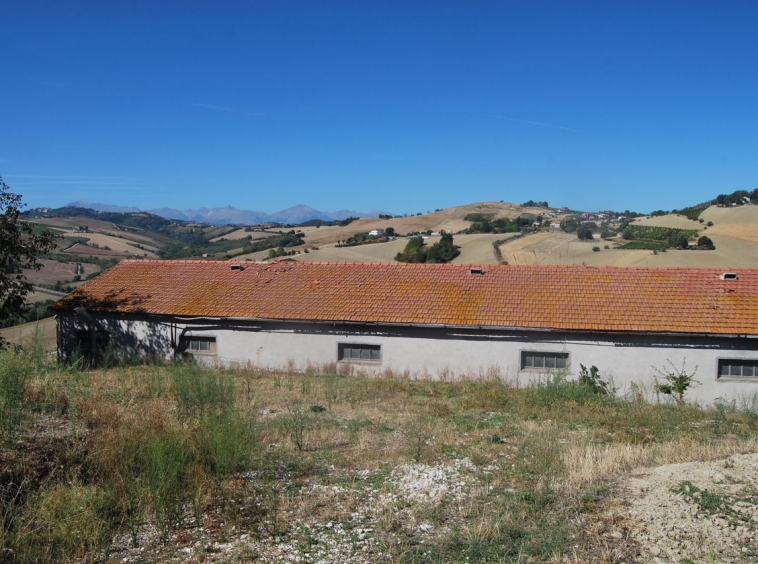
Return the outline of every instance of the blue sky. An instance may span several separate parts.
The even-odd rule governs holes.
[[[58,206],[77,199],[147,208],[233,207],[273,212],[302,202],[323,210],[352,209],[413,213],[484,200],[542,200],[579,209],[669,209],[697,203],[721,193],[758,187],[758,2],[626,2],[528,1],[232,2],[89,2],[24,0],[3,6],[0,48],[0,176],[31,206]]]

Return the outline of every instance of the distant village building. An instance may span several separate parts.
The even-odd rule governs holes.
[[[561,225],[560,221],[551,221],[550,227],[554,229],[560,229],[561,227]]]
[[[374,229],[369,232],[369,236],[382,237],[384,234],[384,230],[382,229]]]
[[[344,373],[384,374],[386,370],[412,378],[476,378],[489,373],[523,386],[556,371],[576,376],[580,365],[595,366],[623,392],[635,385],[644,390],[653,390],[653,368],[668,370],[670,365],[696,367],[699,386],[690,392],[690,399],[705,403],[758,393],[758,269],[735,270],[675,268],[371,263],[256,262],[125,260],[51,306],[56,311],[59,360],[66,362],[82,355],[96,360],[106,353],[121,356],[153,356],[165,359],[191,358],[209,366],[305,367],[312,364],[335,365]]]

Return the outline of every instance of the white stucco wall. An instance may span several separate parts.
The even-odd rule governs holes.
[[[701,384],[687,393],[687,400],[708,404],[719,398],[729,399],[758,392],[758,377],[728,380],[718,379],[718,359],[758,359],[758,339],[717,340],[682,338],[561,335],[549,333],[480,333],[439,329],[386,328],[340,325],[307,325],[262,323],[230,329],[219,323],[209,322],[202,325],[136,320],[130,321],[101,319],[97,322],[112,335],[115,353],[122,346],[133,354],[151,354],[168,359],[174,357],[171,345],[180,335],[216,337],[216,354],[196,354],[197,360],[209,365],[242,366],[304,370],[311,364],[317,367],[337,362],[339,343],[381,345],[381,361],[339,362],[341,371],[371,374],[391,374],[416,378],[447,379],[497,376],[510,382],[525,385],[537,378],[545,377],[545,371],[538,369],[521,370],[521,351],[560,352],[569,354],[569,373],[575,378],[581,366],[597,366],[603,379],[610,379],[622,394],[637,388],[648,399],[652,399],[656,369],[662,372],[683,368],[690,374],[697,368],[695,379]],[[59,348],[65,360],[66,342],[82,323],[74,317],[59,319]],[[123,333],[129,337],[118,338],[117,333]]]

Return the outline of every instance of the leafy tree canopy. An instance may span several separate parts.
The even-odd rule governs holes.
[[[422,237],[416,237],[410,238],[403,252],[397,254],[395,260],[400,262],[421,263],[443,263],[451,261],[460,254],[459,248],[454,244],[452,234],[443,231],[441,237],[440,241],[428,248],[425,248]]]
[[[0,176],[0,322],[4,323],[22,317],[27,309],[25,298],[32,289],[32,285],[28,283],[22,269],[30,269],[39,270],[42,266],[38,259],[39,254],[52,251],[55,247],[54,234],[46,230],[35,234],[33,225],[21,219],[21,195],[13,194]]]

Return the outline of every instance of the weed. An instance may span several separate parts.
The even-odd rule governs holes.
[[[402,433],[411,450],[413,459],[418,463],[421,459],[424,452],[430,444],[434,436],[435,427],[434,421],[429,415],[419,414],[412,417],[403,428]]]
[[[684,397],[688,389],[700,384],[694,377],[697,372],[697,365],[691,374],[687,373],[686,368],[686,359],[683,359],[681,368],[677,369],[675,365],[669,360],[670,369],[667,371],[653,367],[653,370],[667,382],[665,383],[659,382],[656,376],[655,392],[674,397],[678,405],[684,405]]]
[[[280,424],[282,431],[293,443],[300,452],[305,449],[306,434],[312,429],[314,420],[312,415],[308,410],[304,410],[301,406],[295,406],[289,408],[287,413],[280,416]]]
[[[193,364],[188,365],[177,365],[171,369],[171,390],[176,400],[180,416],[185,419],[218,414],[234,407],[235,391],[235,385],[232,378],[227,377],[226,373],[216,370],[205,369]]]
[[[163,537],[167,538],[169,529],[179,524],[182,520],[184,513],[184,505],[191,497],[187,476],[188,466],[192,459],[192,455],[188,445],[180,436],[168,433],[157,437],[145,445],[141,465],[144,469],[144,477],[147,483],[151,496],[156,523]]]
[[[0,351],[0,437],[9,442],[15,433],[21,420],[24,395],[28,381],[32,371],[31,361],[23,351],[10,348]]]
[[[252,457],[256,449],[257,441],[250,424],[235,414],[226,412],[214,416],[210,416],[203,419],[198,430],[197,440],[200,459],[207,472],[218,480],[229,476],[235,473],[248,471],[252,464]]]
[[[109,520],[110,500],[107,492],[94,485],[85,485],[78,481],[67,484],[55,484],[42,489],[29,502],[26,514],[19,528],[16,548],[18,561],[60,561],[81,558],[101,548],[109,541],[113,528],[113,523]]]
[[[580,385],[585,386],[590,389],[593,394],[608,395],[611,391],[607,382],[601,380],[598,368],[594,365],[590,367],[589,371],[583,364],[580,364],[580,372],[578,382]]]

